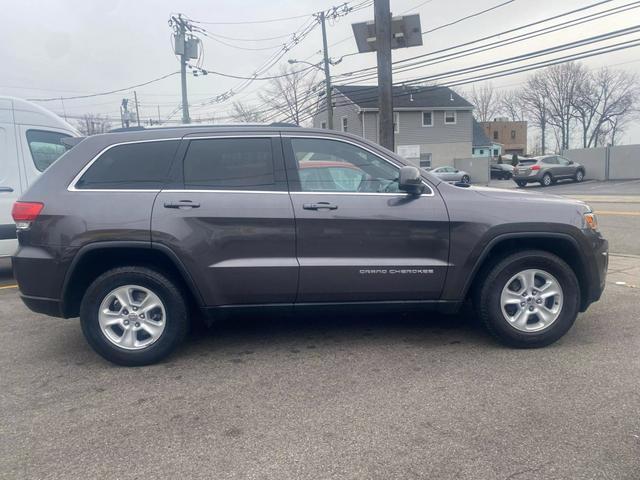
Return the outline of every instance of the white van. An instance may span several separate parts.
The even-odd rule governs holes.
[[[19,98],[0,96],[0,257],[11,256],[17,247],[15,226],[11,214],[12,205],[46,168],[54,162],[67,148],[60,142],[63,137],[79,136],[78,132],[69,124],[53,113],[35,104]]]

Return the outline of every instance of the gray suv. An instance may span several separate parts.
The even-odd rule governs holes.
[[[200,311],[209,323],[229,312],[280,310],[300,312],[325,307],[359,310],[369,308],[418,309],[455,313],[467,299],[473,300],[480,320],[501,342],[514,347],[540,347],[556,341],[603,291],[607,264],[607,242],[599,233],[594,215],[585,203],[522,192],[451,185],[411,165],[393,153],[353,135],[324,130],[278,127],[206,127],[200,126],[105,134],[86,138],[57,160],[13,207],[20,246],[12,261],[23,302],[34,311],[66,318],[79,316],[83,334],[98,354],[120,365],[141,365],[156,362],[168,355],[185,337],[192,317]]]
[[[582,182],[585,175],[585,168],[581,164],[557,155],[545,155],[547,156],[534,157],[520,160],[513,171],[513,179],[519,187],[524,187],[529,183],[539,183],[544,187],[554,184],[559,180],[564,180],[568,179],[578,182]]]

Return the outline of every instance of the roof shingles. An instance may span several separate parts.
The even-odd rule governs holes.
[[[473,109],[473,105],[448,87],[440,86],[408,87],[402,86],[393,86],[394,108],[442,108]],[[372,86],[364,86],[350,85],[346,86],[336,85],[333,88],[348,98],[361,108],[372,109],[378,109],[378,88],[376,85]]]

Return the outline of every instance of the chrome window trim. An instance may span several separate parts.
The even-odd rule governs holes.
[[[164,189],[160,191],[163,193],[215,193],[227,193],[238,194],[242,193],[247,194],[282,194],[287,195],[291,192],[284,190],[280,191],[264,190],[235,190],[231,189],[229,190],[217,189],[213,190],[201,189]]]
[[[291,139],[300,138],[325,139],[328,140],[338,141],[356,146],[370,153],[380,159],[399,169],[404,165],[399,165],[391,160],[384,157],[363,145],[343,138],[323,135],[319,134],[301,135],[290,135],[282,135],[282,138],[287,138]],[[306,193],[325,194],[371,195],[405,195],[408,193],[398,192],[394,193],[378,192],[329,192],[289,192],[292,194]],[[430,193],[424,193],[419,196],[434,197],[434,189],[423,180],[422,181],[423,185],[428,188]]]
[[[80,171],[73,179],[67,187],[68,192],[127,192],[136,193],[151,192],[156,194],[160,192],[173,193],[230,193],[269,194],[297,194],[336,195],[390,196],[408,195],[403,192],[295,192],[284,190],[280,191],[262,190],[231,190],[181,189],[86,189],[76,188],[76,184],[83,175],[103,153],[116,146],[131,144],[164,141],[207,139],[244,138],[311,138],[337,141],[353,145],[366,151],[398,169],[405,165],[400,165],[384,157],[363,145],[343,138],[318,134],[303,135],[284,135],[280,133],[260,134],[240,134],[201,136],[190,136],[128,141],[120,142],[109,145],[98,152]],[[423,184],[430,192],[419,195],[423,197],[431,197],[435,196],[434,189],[423,180]]]
[[[114,143],[109,145],[98,152],[80,171],[73,179],[66,189],[71,192],[150,192],[158,192],[162,189],[85,189],[77,188],[76,184],[88,169],[106,152],[112,148],[123,145],[142,143],[146,143],[162,141],[169,141],[182,140],[182,137],[175,138],[167,138],[143,140],[137,140]]]

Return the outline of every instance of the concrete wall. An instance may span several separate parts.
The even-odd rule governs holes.
[[[627,145],[623,146],[610,147],[609,158],[609,180],[635,179],[640,179],[640,145]]]
[[[606,147],[602,147],[598,148],[576,149],[563,151],[563,156],[568,159],[584,165],[585,169],[585,179],[606,180]]]
[[[456,158],[454,161],[454,166],[458,169],[466,171],[470,175],[472,183],[489,184],[490,176],[489,157],[478,157],[476,158]]]
[[[585,165],[585,179],[606,180],[615,180],[640,179],[640,145],[622,145],[624,146],[602,147],[598,148],[565,150],[562,154],[567,158]]]

